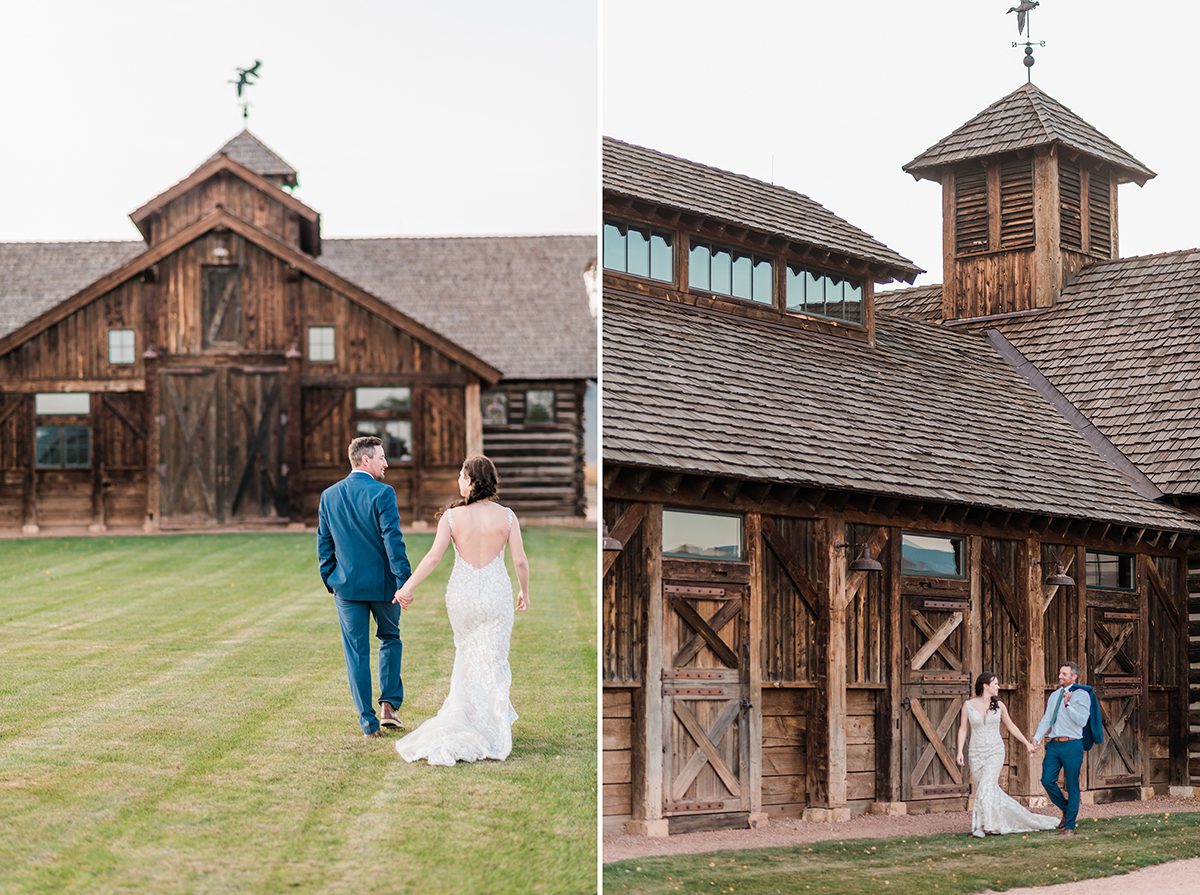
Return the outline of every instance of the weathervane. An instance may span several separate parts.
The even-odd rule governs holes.
[[[1031,82],[1031,70],[1035,62],[1033,52],[1033,46],[1045,47],[1045,41],[1033,42],[1031,34],[1031,11],[1041,5],[1037,0],[1022,0],[1018,5],[1009,9],[1007,13],[1017,12],[1018,33],[1026,35],[1025,43],[1013,42],[1012,47],[1025,46],[1023,62],[1027,69],[1027,81]]]
[[[244,92],[248,86],[252,86],[259,75],[258,71],[262,61],[256,59],[253,66],[249,68],[237,68],[238,78],[227,82],[236,85],[237,96],[242,109],[242,116],[244,120],[248,119],[248,112],[249,104]]]

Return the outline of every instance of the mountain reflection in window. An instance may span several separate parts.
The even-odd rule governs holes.
[[[1134,555],[1107,553],[1089,550],[1086,554],[1086,583],[1088,587],[1127,590],[1135,589]]]
[[[741,516],[673,510],[663,510],[663,556],[728,561],[744,561],[743,521]]]
[[[902,537],[902,574],[935,577],[958,578],[964,577],[964,565],[963,560],[964,542],[962,538],[923,534],[913,534],[905,533]]]

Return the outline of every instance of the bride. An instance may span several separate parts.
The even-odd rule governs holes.
[[[431,765],[453,766],[457,761],[504,760],[512,750],[511,725],[518,718],[509,700],[511,673],[508,657],[514,615],[511,585],[504,562],[504,547],[510,548],[520,587],[515,607],[522,612],[528,608],[529,568],[518,525],[511,510],[496,503],[498,478],[493,462],[483,455],[473,455],[464,461],[458,480],[460,497],[441,514],[433,546],[397,593],[394,600],[403,608],[411,606],[415,590],[440,562],[449,543],[455,546],[455,561],[444,598],[454,636],[455,654],[449,693],[438,713],[396,743],[397,752],[409,763],[423,758]]]
[[[1057,822],[1055,818],[1028,811],[1004,792],[999,785],[999,777],[1004,765],[1005,749],[1000,730],[1001,722],[1032,753],[1036,748],[1021,732],[1011,719],[1003,702],[998,699],[999,681],[995,675],[984,673],[977,678],[974,686],[975,698],[964,701],[957,739],[957,762],[960,767],[964,764],[963,746],[970,728],[969,761],[975,797],[972,819],[972,835],[981,838],[987,835],[1055,829]]]

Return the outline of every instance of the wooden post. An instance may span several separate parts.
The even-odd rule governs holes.
[[[413,521],[421,519],[422,505],[422,486],[424,475],[424,459],[427,434],[426,415],[428,403],[425,399],[425,389],[421,387],[413,387],[411,395],[412,408],[411,412],[413,439],[410,490],[412,517]]]
[[[1019,557],[1018,575],[1023,584],[1018,601],[1024,637],[1021,648],[1021,665],[1027,670],[1027,680],[1018,683],[1018,690],[1024,703],[1021,720],[1022,732],[1031,739],[1044,711],[1045,669],[1044,640],[1044,613],[1043,568],[1041,564],[1041,543],[1036,539],[1025,539]],[[1041,796],[1040,780],[1042,751],[1033,754],[1018,752],[1017,773],[1019,791],[1032,798]],[[1066,593],[1060,593],[1059,598],[1066,598]]]
[[[1141,751],[1141,766],[1139,770],[1142,782],[1142,799],[1153,798],[1154,791],[1151,781],[1151,750],[1149,746],[1150,718],[1149,669],[1149,577],[1147,567],[1149,559],[1145,553],[1137,553],[1135,557],[1135,579],[1138,591],[1139,609],[1139,643],[1138,647],[1141,658],[1141,691],[1138,711],[1139,717],[1139,728],[1144,739]]]
[[[663,654],[662,504],[648,504],[642,526],[643,562],[646,569],[647,591],[644,596],[647,609],[645,659],[639,712],[634,710],[632,751],[639,756],[644,773],[632,781],[632,820],[627,823],[626,831],[633,835],[663,837],[668,835],[668,822],[663,816],[663,774],[664,728],[662,682]]]
[[[839,516],[825,520],[825,585],[820,592],[817,646],[820,657],[819,679],[810,720],[816,729],[808,742],[814,746],[807,757],[810,768],[809,807],[804,810],[804,819],[818,821],[849,821],[850,813],[846,803],[847,782],[846,741],[847,700],[846,693],[845,597],[846,591],[845,548],[837,546],[845,543],[846,531],[844,519]]]
[[[1189,643],[1190,639],[1188,570],[1189,560],[1186,555],[1178,555],[1178,573],[1173,580],[1166,581],[1180,597],[1176,603],[1182,628],[1178,633],[1178,673],[1174,695],[1176,711],[1171,714],[1170,744],[1171,752],[1171,764],[1168,793],[1172,796],[1190,798],[1195,794],[1189,772],[1189,716],[1190,700]]]
[[[890,712],[888,772],[889,780],[888,800],[893,805],[902,805],[902,773],[901,750],[902,689],[904,678],[902,663],[901,601],[902,565],[902,530],[894,526],[890,531],[889,541],[890,545],[888,569],[889,641],[889,667],[891,671],[889,684]]]
[[[303,466],[302,391],[304,328],[301,289],[301,276],[298,269],[289,265],[285,275],[284,298],[284,324],[288,346],[285,354],[286,370],[283,387],[281,422],[284,428],[283,455],[281,459],[281,472],[286,482],[289,525],[303,526]]]
[[[91,487],[91,521],[88,530],[94,533],[106,531],[104,485],[105,469],[104,434],[104,418],[103,395],[94,391],[90,395],[89,409],[92,424],[90,433],[92,478]]]
[[[750,572],[750,609],[748,647],[744,652],[748,666],[747,685],[742,697],[751,705],[747,713],[748,735],[743,739],[746,768],[743,778],[749,788],[749,799],[743,799],[749,810],[748,824],[752,829],[767,825],[767,816],[762,804],[762,625],[764,594],[763,542],[761,532],[762,524],[761,513],[746,513],[746,529],[745,534]]]
[[[159,347],[161,343],[161,287],[156,268],[151,267],[142,277],[140,291],[144,350],[142,360],[145,393],[146,505],[144,530],[157,530],[160,523],[162,473],[160,469],[161,409],[160,356]]]
[[[21,418],[18,428],[23,433],[17,455],[23,460],[24,479],[22,493],[22,531],[27,534],[39,531],[37,508],[37,481],[35,441],[36,437],[35,394],[21,395],[17,400],[24,401],[24,407],[19,411]]]
[[[484,450],[483,429],[481,402],[481,389],[479,381],[475,379],[468,383],[465,388],[465,455],[483,454]]]
[[[1035,230],[1037,238],[1033,254],[1033,286],[1032,307],[1048,307],[1053,305],[1062,287],[1062,257],[1060,245],[1061,215],[1059,204],[1059,158],[1056,147],[1035,149],[1033,185]]]

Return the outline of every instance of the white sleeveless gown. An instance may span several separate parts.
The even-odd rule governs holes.
[[[504,563],[505,547],[488,564],[478,569],[463,560],[454,544],[455,562],[446,590],[445,602],[454,637],[455,655],[449,693],[438,713],[396,743],[396,750],[408,762],[424,759],[431,765],[453,766],[457,761],[471,762],[483,759],[505,760],[512,749],[511,726],[518,717],[510,702],[511,671],[508,659],[514,615],[512,586]],[[453,509],[446,511],[453,541]],[[507,509],[510,530],[513,517],[511,509]]]
[[[1003,834],[1054,829],[1058,822],[1057,818],[1029,811],[1004,792],[998,782],[1004,764],[1005,748],[1000,732],[1000,711],[988,711],[982,719],[972,704],[968,703],[967,710],[970,727],[968,758],[975,794],[972,822],[972,830]]]

